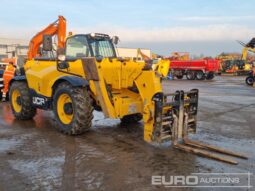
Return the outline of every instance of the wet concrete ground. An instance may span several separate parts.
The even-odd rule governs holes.
[[[249,160],[235,159],[240,163],[236,166],[204,158],[173,149],[168,145],[158,146],[146,144],[143,140],[143,134],[142,123],[129,126],[120,125],[119,120],[104,119],[103,114],[95,112],[93,127],[89,132],[81,136],[73,137],[66,136],[54,130],[55,122],[51,112],[40,111],[33,121],[16,121],[13,117],[8,103],[0,103],[0,190],[111,190],[176,190],[160,186],[156,187],[151,185],[151,175],[188,175],[201,172],[226,173],[255,173],[255,89],[244,85],[244,77],[218,77],[211,81],[196,81],[178,80],[164,82],[164,88],[166,92],[173,92],[178,89],[188,90],[192,88],[198,88],[200,92],[198,120],[198,132],[192,138],[208,143],[244,153],[249,156]],[[179,190],[199,190],[194,188],[180,188]],[[254,186],[254,178],[250,181]],[[221,190],[234,190],[226,188]]]

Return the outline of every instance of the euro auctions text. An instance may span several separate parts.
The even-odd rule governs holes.
[[[251,179],[253,178],[253,174],[249,173],[192,173],[192,174],[185,176],[182,175],[166,176],[153,175],[151,178],[151,184],[155,186],[174,187],[220,187],[224,188],[228,187],[235,188],[252,188],[253,186],[251,183]]]

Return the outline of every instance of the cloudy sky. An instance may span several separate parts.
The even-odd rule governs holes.
[[[254,10],[255,4],[255,0],[149,0],[129,0],[125,1],[115,0],[71,0],[73,1],[61,0],[0,0],[1,5],[0,18],[0,38],[9,38],[30,39],[35,33],[55,20],[59,14],[66,17],[68,24],[68,31],[72,31],[75,33],[85,33],[96,32],[107,33],[111,35],[118,35],[121,40],[120,47],[132,47],[149,48],[156,53],[167,55],[174,51],[189,52],[193,54],[216,55],[222,52],[240,52],[242,48],[235,40],[240,40],[246,42],[250,40],[255,34],[255,14]]]

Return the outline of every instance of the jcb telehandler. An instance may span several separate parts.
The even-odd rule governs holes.
[[[35,115],[37,109],[53,110],[56,118],[59,130],[66,134],[73,135],[81,134],[88,130],[92,125],[93,111],[95,109],[103,112],[106,118],[118,118],[125,122],[137,122],[143,119],[144,127],[144,140],[148,142],[162,142],[172,139],[175,147],[180,149],[227,162],[237,164],[235,161],[210,154],[201,148],[208,149],[241,157],[245,157],[240,155],[197,142],[192,141],[187,138],[188,132],[195,132],[197,124],[196,118],[198,106],[198,90],[194,89],[188,92],[178,91],[172,94],[164,94],[162,88],[160,74],[152,70],[150,65],[143,62],[137,62],[130,60],[125,60],[117,57],[114,46],[119,41],[117,37],[110,38],[108,35],[92,33],[90,34],[81,34],[68,36],[65,41],[65,19],[60,16],[58,20],[36,35],[32,40],[29,47],[28,60],[25,64],[20,76],[16,76],[11,82],[10,87],[10,100],[13,113],[16,118],[22,120],[32,119]],[[58,34],[57,55],[54,55],[52,43],[52,35]],[[38,54],[40,44],[42,44],[42,51]],[[181,144],[183,140],[186,145]],[[188,146],[189,144],[197,148]]]

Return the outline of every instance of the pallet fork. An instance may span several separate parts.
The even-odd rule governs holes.
[[[190,140],[188,137],[188,133],[197,131],[193,128],[197,126],[191,124],[196,122],[195,118],[197,110],[198,102],[198,91],[199,90],[195,89],[185,93],[182,91],[178,91],[173,95],[168,94],[164,96],[173,96],[173,101],[164,105],[170,105],[174,108],[173,117],[177,119],[177,123],[173,124],[172,129],[172,141],[174,148],[180,149],[180,150],[188,152],[199,155],[203,157],[209,158],[236,165],[238,162],[228,157],[225,157],[215,153],[217,153],[240,158],[245,159],[249,159],[245,155],[226,150],[222,148],[202,143],[198,141]],[[185,105],[189,105],[189,107],[185,107]]]

